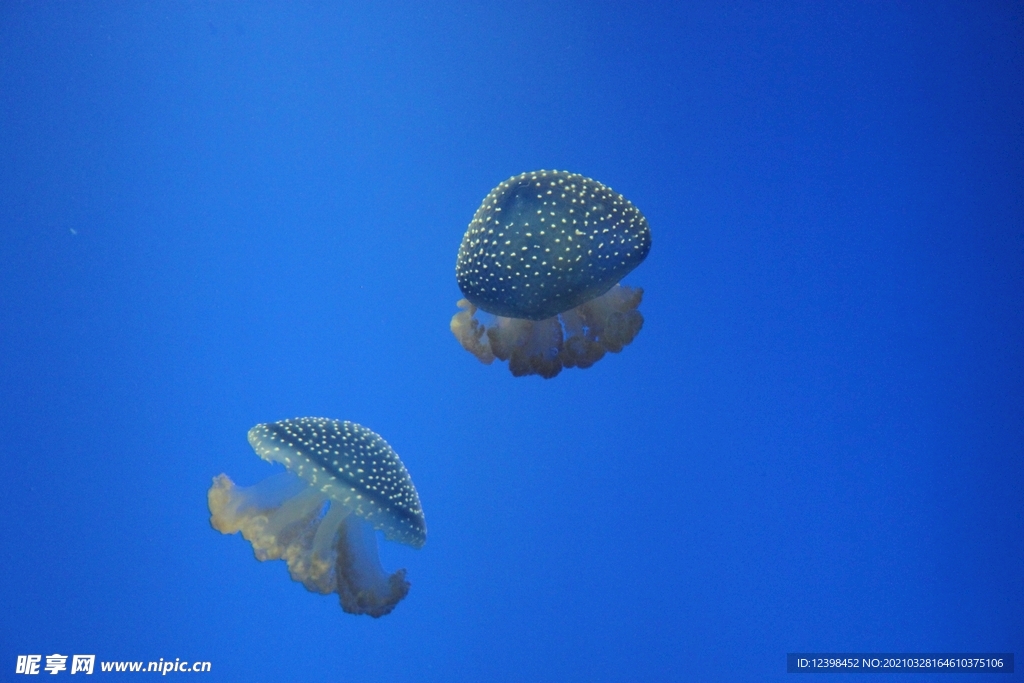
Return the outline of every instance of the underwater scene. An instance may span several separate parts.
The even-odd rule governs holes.
[[[30,2],[0,2],[0,515],[7,521],[0,542],[0,682],[53,677],[278,682],[631,682],[833,680],[842,673],[882,681],[1016,681],[1024,634],[1024,12],[1021,2],[818,3],[814,2]]]

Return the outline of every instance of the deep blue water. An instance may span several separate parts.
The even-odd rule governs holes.
[[[1019,3],[526,3],[2,3],[0,10],[0,455],[1,466],[0,680],[13,679],[17,654],[92,653],[100,660],[210,660],[209,681],[784,681],[786,652],[1024,652],[1024,7]],[[603,181],[638,205],[652,225],[653,250],[625,282],[645,288],[643,332],[624,352],[545,382],[481,364],[459,347],[447,327],[460,293],[454,279],[455,251],[480,200],[507,176],[540,168],[568,169]],[[420,492],[430,535],[422,551],[384,543],[384,565],[409,569],[410,596],[382,620],[343,614],[335,596],[317,597],[288,579],[283,562],[257,563],[247,542],[210,529],[205,492],[220,471],[247,485],[275,471],[250,450],[244,435],[256,423],[308,414],[357,421],[383,434],[405,461]],[[976,681],[975,675],[917,676],[911,680]]]

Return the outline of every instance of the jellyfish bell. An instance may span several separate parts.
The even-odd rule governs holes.
[[[629,201],[598,181],[571,172],[542,170],[514,176],[493,189],[479,207],[462,240],[456,264],[456,279],[465,298],[456,303],[461,310],[452,319],[450,328],[463,347],[488,365],[496,358],[508,362],[513,376],[534,374],[552,378],[564,367],[588,368],[609,352],[618,353],[636,337],[644,322],[638,309],[644,290],[620,285],[620,281],[646,258],[652,244],[646,217]]]
[[[419,548],[426,542],[426,527],[418,494],[405,466],[387,442],[373,431],[354,423],[323,418],[298,418],[254,426],[248,433],[249,444],[262,459],[283,464],[287,470],[249,487],[237,487],[225,473],[215,477],[207,496],[213,528],[225,534],[242,533],[259,560],[285,559],[292,578],[311,591],[323,594],[338,593],[343,611],[379,617],[389,613],[410,591],[404,568],[387,575],[379,560],[376,531],[382,531],[386,539]]]

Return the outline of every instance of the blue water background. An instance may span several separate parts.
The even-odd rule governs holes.
[[[0,552],[0,680],[12,679],[17,654],[92,653],[102,660],[208,659],[214,681],[784,681],[787,651],[1024,652],[1024,11],[1020,2],[792,3],[521,3],[4,2],[0,7]],[[509,175],[540,168],[566,169],[599,179],[630,198],[650,220],[654,248],[626,283],[645,288],[643,332],[625,352],[550,380],[512,378],[504,365],[484,366],[459,347],[447,328],[458,297],[453,262],[463,231],[484,194]],[[257,563],[247,542],[209,528],[205,489],[220,471],[247,485],[275,471],[251,452],[244,434],[255,423],[305,415],[357,420],[384,435],[408,465],[423,500],[430,535],[423,550],[384,545],[386,567],[408,567],[412,593],[385,619],[354,617],[289,580],[282,562]]]

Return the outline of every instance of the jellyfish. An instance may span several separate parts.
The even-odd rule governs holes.
[[[391,612],[409,591],[405,568],[388,575],[382,568],[378,553],[376,530],[382,531],[386,539],[419,548],[426,542],[426,528],[418,493],[405,466],[387,442],[375,432],[353,422],[307,417],[257,425],[248,432],[248,442],[262,459],[283,464],[286,470],[249,487],[237,487],[226,474],[217,475],[207,495],[212,527],[224,534],[240,533],[251,543],[257,560],[285,559],[292,578],[310,591],[322,594],[337,593],[344,612],[380,617]]]
[[[461,310],[452,317],[450,329],[463,347],[487,365],[498,359],[507,362],[514,377],[535,374],[551,379],[564,368],[589,368],[608,352],[617,353],[634,340],[644,322],[638,309],[644,290],[621,285],[620,281],[646,258],[652,242],[646,218],[630,201],[598,181],[571,172],[542,170],[514,176],[494,188],[482,202],[463,237],[456,264],[456,278],[464,297],[456,304]]]

